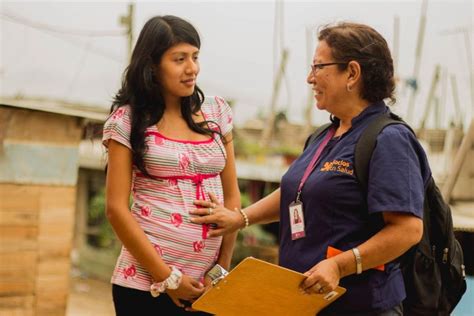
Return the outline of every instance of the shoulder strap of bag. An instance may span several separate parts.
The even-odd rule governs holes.
[[[367,193],[368,187],[368,179],[369,167],[372,154],[376,145],[377,137],[379,134],[386,126],[394,124],[402,124],[406,126],[415,134],[411,127],[398,116],[390,112],[388,114],[380,115],[372,120],[362,133],[356,144],[354,168],[356,177],[358,180],[365,193]]]

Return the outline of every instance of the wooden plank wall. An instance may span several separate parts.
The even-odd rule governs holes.
[[[77,181],[77,172],[79,157],[79,144],[82,134],[82,126],[79,118],[49,113],[21,109],[17,110],[0,106],[0,149],[0,183],[10,183],[75,186]]]
[[[35,294],[38,254],[38,224],[40,199],[38,195],[32,192],[28,194],[28,188],[21,186],[7,186],[1,183],[0,188],[0,255],[2,263],[0,266],[0,314],[9,315],[33,315],[35,310]]]
[[[78,118],[36,111],[20,110],[0,107],[0,126],[5,129],[0,138],[0,159],[4,164],[0,170],[0,245],[0,315],[65,315],[69,289],[70,253],[73,239],[77,173],[77,166],[72,165],[75,170],[69,170],[57,175],[57,180],[36,171],[38,167],[54,165],[55,160],[61,163],[62,158],[74,156],[74,148],[77,153],[81,134],[81,125]],[[4,167],[12,166],[15,162],[4,158],[9,156],[11,148],[18,148],[18,144],[24,147],[25,155],[30,155],[30,164],[13,173],[6,173]],[[54,148],[54,157],[43,153],[36,155],[39,146]],[[63,147],[67,155],[60,154]]]

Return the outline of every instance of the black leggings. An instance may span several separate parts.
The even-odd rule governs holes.
[[[143,291],[124,287],[113,284],[112,289],[112,293],[115,310],[117,316],[135,316],[142,312],[148,315],[153,314],[151,315],[190,316],[204,316],[209,314],[202,312],[187,312],[183,308],[176,306],[168,295],[162,294],[155,298],[147,291]],[[186,303],[188,302],[183,302],[187,306],[191,305]]]

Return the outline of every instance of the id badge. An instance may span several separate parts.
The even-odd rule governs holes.
[[[292,239],[293,240],[299,239],[305,237],[304,221],[303,210],[303,206],[301,202],[297,201],[298,202],[294,202],[289,205],[289,214],[290,224]]]

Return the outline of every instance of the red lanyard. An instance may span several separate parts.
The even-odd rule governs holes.
[[[335,133],[335,128],[332,127],[327,133],[321,144],[319,146],[316,152],[311,161],[307,167],[301,180],[298,189],[297,194],[296,201],[299,201],[299,198],[302,191],[302,189],[307,179],[311,173],[314,169],[319,159],[322,152],[328,143]]]

